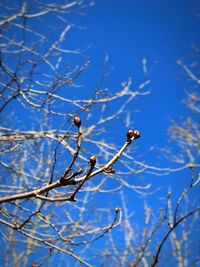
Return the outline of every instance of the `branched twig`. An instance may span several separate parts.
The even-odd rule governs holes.
[[[182,217],[178,220],[176,222],[174,225],[172,225],[167,233],[164,237],[158,248],[155,256],[150,266],[153,267],[157,264],[159,260],[159,256],[162,248],[169,236],[179,224],[190,216],[200,211],[200,208],[195,208],[197,209],[192,210],[188,213]]]
[[[16,200],[19,199],[37,197],[41,196],[41,194],[48,192],[53,189],[63,186],[79,184],[80,183],[84,183],[85,181],[98,174],[104,172],[110,168],[120,157],[128,146],[132,143],[133,140],[138,138],[141,136],[140,135],[139,131],[135,130],[135,131],[130,130],[127,134],[127,140],[125,143],[113,158],[106,164],[102,167],[92,172],[93,168],[92,169],[89,174],[90,175],[87,174],[79,178],[72,180],[64,179],[64,185],[63,183],[63,179],[59,179],[55,182],[53,183],[40,188],[29,192],[17,194],[0,198],[0,203],[3,203]]]
[[[53,244],[48,241],[43,240],[45,239],[40,238],[28,233],[21,229],[16,227],[16,226],[5,221],[1,219],[0,218],[0,222],[5,225],[13,229],[30,238],[46,245],[50,248],[54,249],[63,253],[67,254],[71,256],[77,260],[84,265],[88,267],[92,267],[91,265],[87,263],[79,257],[73,253],[64,249],[59,247],[59,246]]]

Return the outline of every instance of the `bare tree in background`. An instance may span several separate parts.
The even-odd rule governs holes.
[[[38,266],[57,262],[57,266],[80,265],[92,266],[94,260],[105,266],[118,264],[118,266],[147,266],[159,263],[159,253],[155,254],[149,246],[154,235],[168,219],[167,212],[172,211],[172,216],[177,217],[170,207],[170,193],[167,197],[167,203],[158,220],[151,221],[153,213],[145,203],[145,220],[142,236],[137,236],[141,243],[135,248],[135,233],[123,194],[124,187],[142,195],[150,189],[150,184],[144,184],[137,174],[150,172],[163,174],[177,170],[152,166],[137,159],[136,146],[140,133],[137,129],[129,130],[129,119],[128,106],[139,96],[144,96],[148,94],[145,87],[150,81],[146,81],[136,88],[133,87],[130,79],[118,86],[118,90],[105,87],[105,83],[110,71],[108,67],[102,76],[98,86],[90,84],[90,62],[87,56],[87,47],[75,47],[70,37],[73,31],[80,31],[79,26],[75,25],[76,17],[81,16],[93,3],[89,1],[50,1],[16,2],[4,0],[1,4],[2,13],[0,22],[1,30],[0,73],[1,77],[0,86],[1,93],[0,108],[1,123],[0,132],[0,149],[1,183],[0,188],[2,253],[1,257],[5,266]],[[171,137],[177,132],[179,137],[178,143],[182,145],[183,139],[191,149],[199,149],[190,137],[186,140],[183,134],[184,128],[174,124]],[[190,162],[191,171],[198,167],[195,151],[186,151],[188,155],[193,154],[186,160],[182,161],[180,169],[186,168]],[[169,237],[174,239],[175,227],[190,216],[189,212],[176,219],[176,223],[168,224]],[[110,200],[109,196],[115,199],[120,191],[122,202],[122,209],[114,206],[117,201]],[[118,248],[123,234],[127,249],[122,252]],[[101,242],[102,238],[108,237],[99,250],[95,246],[95,242]],[[196,178],[192,178],[188,191],[197,183]],[[115,140],[120,134],[122,142],[120,146]],[[114,242],[117,237],[121,238],[119,242]],[[116,234],[116,226],[121,232]],[[122,210],[125,214],[122,221]],[[180,206],[177,201],[177,211]],[[173,244],[179,244],[171,239]],[[89,86],[90,90],[85,90]]]
[[[198,120],[200,111],[199,106],[199,86],[200,82],[199,75],[199,66],[196,62],[191,64],[186,63],[182,60],[178,60],[177,63],[181,68],[183,75],[187,85],[186,98],[183,102],[189,110],[189,115],[180,122],[173,122],[169,130],[170,139],[176,144],[175,150],[163,149],[162,150],[167,158],[182,166],[187,166],[188,170],[188,177],[183,177],[180,168],[179,173],[180,179],[185,179],[187,182],[186,186],[179,195],[169,189],[166,195],[161,199],[157,199],[158,203],[158,210],[154,210],[156,205],[152,206],[148,203],[149,199],[144,194],[144,213],[141,217],[140,225],[136,224],[138,214],[133,209],[132,214],[128,208],[128,202],[123,192],[121,193],[122,205],[122,209],[124,213],[124,219],[122,223],[123,237],[124,243],[119,246],[116,238],[111,231],[109,243],[113,245],[107,251],[107,265],[111,262],[117,266],[130,266],[134,267],[139,266],[149,267],[157,266],[176,266],[180,267],[199,266],[200,260],[200,246],[199,224],[200,218],[199,214],[200,210],[199,203],[199,199],[194,196],[190,197],[193,191],[195,195],[199,193],[200,171],[199,173],[200,137],[200,129]],[[173,171],[178,169],[171,169],[168,174],[173,176]],[[199,54],[200,50],[195,46],[195,50]]]
[[[54,3],[43,1],[22,2],[2,1],[1,6],[2,13],[0,23],[1,29],[0,36],[2,40],[0,56],[1,90],[0,112],[1,120],[0,134],[1,150],[1,184],[0,188],[1,196],[1,232],[3,252],[1,256],[5,266],[39,266],[47,261],[54,260],[59,252],[59,264],[72,262],[89,266],[96,257],[91,245],[121,223],[122,217],[122,211],[118,208],[112,209],[104,200],[100,205],[97,201],[98,195],[102,193],[118,191],[125,186],[137,191],[149,189],[149,185],[137,185],[127,175],[144,171],[145,166],[134,159],[132,141],[140,136],[139,130],[130,130],[126,133],[127,129],[122,125],[127,107],[137,96],[149,94],[143,88],[148,82],[142,83],[138,89],[133,89],[130,80],[121,84],[118,91],[105,88],[103,83],[107,73],[103,76],[99,85],[89,94],[82,85],[81,78],[88,79],[87,73],[90,63],[84,53],[85,48],[68,48],[71,31],[75,31],[79,28],[72,22],[75,16],[79,16],[93,3],[84,1],[58,1]],[[114,143],[116,126],[109,127],[116,121],[121,124],[121,147]],[[126,170],[120,167],[125,164]],[[108,107],[113,113],[107,112]],[[122,174],[127,174],[124,180]],[[114,165],[117,160],[116,170]]]

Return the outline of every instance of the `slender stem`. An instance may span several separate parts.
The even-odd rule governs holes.
[[[170,229],[164,237],[157,250],[156,255],[153,261],[150,266],[150,267],[154,267],[158,262],[158,259],[162,248],[164,244],[168,238],[169,236],[180,223],[187,218],[195,213],[200,211],[200,208],[198,208],[196,209],[191,211],[179,219]]]
[[[91,265],[87,263],[79,257],[73,253],[57,246],[53,244],[48,241],[45,241],[45,240],[35,236],[29,233],[27,233],[23,230],[19,228],[18,228],[14,225],[7,222],[1,219],[0,218],[0,223],[1,223],[12,228],[17,231],[24,235],[33,239],[48,246],[48,247],[52,248],[69,255],[76,259],[77,260],[84,265],[88,267],[92,267]]]
[[[114,155],[112,159],[102,167],[98,169],[95,171],[89,173],[89,175],[87,174],[79,178],[73,180],[73,181],[65,179],[63,184],[61,179],[59,179],[53,183],[40,188],[29,192],[16,194],[11,196],[8,196],[0,198],[0,203],[8,202],[11,201],[19,199],[36,197],[42,194],[51,190],[62,186],[73,185],[84,182],[94,176],[100,173],[104,172],[112,166],[120,157],[126,149],[132,142],[135,138],[133,136],[131,139],[127,140],[118,152]]]

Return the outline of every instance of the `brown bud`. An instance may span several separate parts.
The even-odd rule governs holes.
[[[129,130],[127,133],[127,138],[129,139],[133,137],[134,133],[134,131],[133,130]]]
[[[137,130],[130,130],[127,132],[127,136],[128,140],[134,137],[134,139],[136,139],[140,137],[140,132]]]
[[[115,207],[115,211],[117,214],[120,210],[121,209],[117,207],[116,209]]]
[[[188,168],[192,169],[193,168],[193,164],[191,163],[189,163],[188,166]]]
[[[134,138],[136,139],[140,137],[140,131],[136,130],[134,130]]]
[[[96,158],[93,154],[90,158],[90,162],[91,166],[94,166],[96,163]]]
[[[74,119],[74,121],[73,121],[75,125],[79,128],[81,125],[81,119],[77,116],[75,116]]]

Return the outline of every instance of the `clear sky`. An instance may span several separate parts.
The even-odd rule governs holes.
[[[131,117],[130,125],[126,129],[117,122],[115,126],[109,128],[105,134],[105,138],[111,133],[114,137],[111,141],[120,146],[123,142],[121,138],[129,128],[141,130],[141,138],[137,142],[137,154],[144,154],[143,159],[148,163],[160,167],[169,167],[173,165],[169,160],[165,160],[158,150],[151,150],[152,147],[162,148],[169,145],[174,149],[173,143],[169,143],[169,135],[167,131],[173,120],[180,122],[190,114],[183,103],[187,89],[191,86],[176,60],[182,59],[187,63],[200,61],[191,46],[200,42],[200,1],[194,0],[163,0],[97,0],[95,5],[82,12],[86,13],[81,16],[72,15],[72,20],[76,26],[70,33],[66,41],[66,49],[73,49],[78,48],[85,52],[80,56],[85,60],[90,60],[91,64],[86,72],[78,79],[78,83],[83,84],[85,89],[79,89],[81,96],[91,96],[94,89],[98,87],[103,71],[112,68],[112,72],[102,86],[110,88],[108,94],[116,92],[121,88],[121,83],[127,81],[130,76],[133,82],[132,88],[137,89],[139,85],[147,80],[151,81],[143,91],[148,90],[150,94],[140,97],[127,107]],[[189,183],[192,172],[188,169],[181,172],[175,172],[165,176],[159,176],[142,174],[141,178],[144,182],[152,184],[152,190],[161,189],[148,198],[149,203],[156,209],[161,206],[161,197],[165,197],[170,187],[174,196],[174,203],[176,203],[177,197]],[[135,192],[125,189],[128,208],[138,213],[144,210],[143,201]],[[119,199],[111,199],[112,195],[107,197],[110,201],[110,208],[114,208],[121,203]],[[198,198],[198,189],[194,188],[191,194],[191,199]],[[96,199],[102,204],[104,194],[99,194]],[[69,92],[63,92],[72,96],[76,90]],[[140,222],[140,217],[135,216],[136,222]],[[103,239],[96,243],[103,246]],[[109,60],[105,66],[105,56]],[[53,129],[57,126],[55,118]],[[51,41],[55,36],[49,36]],[[33,42],[28,38],[27,42]],[[28,129],[31,124],[27,123]],[[12,109],[12,104],[8,107]],[[21,115],[25,118],[26,114]]]
[[[129,77],[133,77],[133,86],[137,87],[139,84],[147,79],[151,79],[151,85],[147,87],[151,90],[151,95],[142,99],[137,108],[141,111],[137,125],[144,128],[144,134],[148,132],[148,139],[154,139],[155,135],[155,128],[159,136],[160,141],[165,142],[166,138],[165,134],[171,118],[175,119],[181,116],[184,112],[181,103],[187,86],[183,85],[183,78],[182,71],[175,61],[181,58],[185,58],[190,60],[194,57],[191,45],[199,42],[199,28],[200,20],[198,14],[200,7],[198,1],[139,1],[131,0],[119,1],[104,0],[97,1],[95,6],[87,10],[87,15],[79,18],[79,25],[87,28],[80,32],[74,31],[71,36],[72,46],[76,45],[82,49],[86,47],[90,44],[91,46],[85,53],[92,62],[90,70],[93,77],[100,77],[104,64],[105,54],[109,55],[109,66],[114,66],[114,70],[107,83],[109,87],[115,88]],[[146,58],[147,64],[147,75],[145,76],[143,72],[142,63],[143,58]],[[147,120],[145,119],[151,112],[151,118]]]
[[[117,91],[121,82],[126,81],[128,77],[132,77],[133,81],[133,87],[137,87],[143,81],[150,79],[151,83],[147,87],[151,92],[148,96],[142,97],[129,107],[132,117],[131,127],[141,129],[142,136],[138,146],[138,153],[145,153],[150,147],[154,146],[158,147],[173,146],[173,144],[168,142],[169,137],[167,130],[173,120],[180,122],[188,115],[190,115],[184,105],[183,100],[186,92],[190,85],[180,66],[177,65],[177,60],[182,59],[187,63],[199,60],[191,46],[199,43],[200,39],[199,31],[200,27],[200,5],[199,1],[171,0],[166,1],[132,0],[116,1],[106,0],[96,1],[96,5],[87,11],[87,15],[78,19],[78,24],[87,28],[78,34],[74,32],[71,37],[72,48],[76,43],[79,48],[85,48],[89,44],[92,46],[84,53],[92,63],[89,69],[91,77],[91,81],[86,83],[92,86],[99,80],[104,66],[104,61],[105,55],[109,55],[109,61],[108,66],[115,68],[105,85]],[[166,196],[167,189],[171,188],[173,193],[175,203],[180,192],[188,185],[191,175],[190,169],[185,171],[164,176],[155,177],[154,175],[148,177],[147,181],[152,183],[153,189],[160,188],[160,191],[148,199],[151,204],[156,208],[160,206],[159,197]],[[152,154],[147,153],[145,160],[160,167],[170,167],[171,163],[157,157],[156,152]],[[134,208],[140,210],[138,201],[129,191],[126,196],[129,204],[133,198],[137,203]],[[143,64],[142,64],[144,57],[146,60],[147,74],[143,72]],[[199,189],[194,189],[190,196],[197,198]],[[120,132],[116,141],[120,143],[121,134]]]
[[[182,59],[187,63],[198,60],[194,51],[191,46],[200,42],[200,37],[199,33],[200,19],[199,17],[200,7],[199,1],[194,0],[190,1],[171,0],[167,1],[153,1],[143,0],[139,1],[131,0],[119,1],[104,0],[97,1],[95,6],[87,10],[87,15],[79,18],[78,25],[87,27],[85,30],[73,33],[71,37],[72,45],[77,44],[78,48],[83,48],[90,44],[92,45],[85,53],[92,62],[90,69],[93,85],[96,78],[100,76],[104,67],[104,59],[106,54],[109,55],[109,67],[114,66],[114,69],[106,84],[110,88],[117,90],[121,82],[126,81],[128,77],[132,77],[133,81],[133,87],[137,87],[143,81],[150,79],[151,83],[146,87],[152,92],[147,96],[141,97],[139,101],[134,102],[130,109],[133,120],[131,126],[141,129],[143,139],[140,144],[144,150],[154,145],[162,147],[168,145],[168,138],[167,129],[171,124],[171,120],[181,121],[188,113],[184,106],[183,101],[185,97],[185,93],[189,86],[181,68],[176,63],[178,59]],[[147,73],[144,75],[142,61],[145,57],[146,61]]]
[[[150,79],[152,83],[146,87],[152,92],[147,96],[143,97],[138,101],[134,102],[130,109],[133,120],[131,126],[141,130],[142,136],[137,149],[142,153],[148,150],[152,146],[162,147],[169,146],[167,130],[173,120],[180,122],[189,114],[183,103],[185,97],[185,93],[190,85],[181,68],[177,64],[177,59],[182,59],[187,63],[200,60],[190,46],[193,44],[198,44],[200,40],[200,16],[200,5],[199,1],[171,0],[168,1],[130,0],[119,1],[104,0],[96,2],[96,5],[87,12],[87,16],[83,16],[80,20],[80,25],[87,28],[78,35],[77,42],[83,44],[82,48],[89,43],[91,46],[87,52],[88,56],[92,63],[90,71],[92,76],[99,77],[104,65],[104,60],[105,54],[109,55],[109,66],[114,66],[113,72],[107,82],[108,87],[114,88],[119,88],[119,84],[124,81],[129,77],[133,77],[133,86],[137,87],[143,81]],[[186,185],[187,186],[191,176],[190,169],[179,173],[173,173],[167,176],[156,177],[152,175],[148,181],[152,182],[154,189],[160,187],[161,189],[159,193],[152,196],[149,200],[155,208],[159,206],[158,199],[158,195],[162,196],[166,195],[167,190],[171,188],[174,195],[177,197]],[[170,163],[164,160],[152,159],[148,153],[145,160],[150,163],[155,162],[156,166],[163,167],[170,166]],[[147,64],[147,72],[144,75],[142,61],[145,57]],[[197,189],[190,194],[196,198],[199,190]],[[134,196],[131,194],[126,197],[131,199]]]

